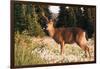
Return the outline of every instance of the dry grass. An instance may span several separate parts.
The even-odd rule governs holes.
[[[48,64],[49,63],[62,63],[77,62],[81,62],[90,61],[94,61],[94,45],[89,46],[91,55],[92,56],[89,60],[89,58],[85,58],[85,53],[84,52],[76,43],[72,44],[66,44],[65,46],[65,50],[63,58],[60,53],[60,45],[57,44],[53,39],[48,37],[45,37],[41,39],[36,39],[35,41],[33,38],[34,42],[39,42],[41,46],[43,44],[45,45],[40,47],[39,47],[34,50],[33,51],[33,52],[37,52],[41,57],[42,58],[46,60]],[[91,41],[92,42],[93,42],[93,40]],[[89,44],[91,44],[90,42]],[[93,43],[91,43],[93,44],[95,43]]]
[[[14,52],[15,50],[14,54],[15,52],[14,58],[15,56],[15,60],[13,61],[15,61],[15,65],[18,66],[25,65],[29,65],[42,64],[46,63],[44,59],[40,58],[40,56],[36,53],[32,54],[34,53],[32,53],[33,49],[37,48],[39,45],[33,42],[32,41],[31,37],[27,36],[23,34],[19,34],[18,31],[15,35],[15,45],[14,50],[15,48]]]

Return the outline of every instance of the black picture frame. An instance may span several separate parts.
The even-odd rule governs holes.
[[[10,66],[12,68],[23,68],[34,67],[38,67],[51,66],[67,65],[72,65],[83,64],[87,64],[96,63],[96,6],[94,5],[85,5],[75,4],[71,4],[57,3],[53,3],[41,2],[27,1],[18,1],[14,0],[16,1],[12,0],[11,1],[11,5],[10,10],[11,8],[11,14],[10,12],[11,16],[11,25],[10,23],[11,27],[11,49],[10,47],[11,51],[10,50],[11,55],[10,56],[11,60],[10,63],[11,61]],[[82,6],[83,7],[87,7],[91,8],[91,7],[95,8],[95,16],[94,21],[95,19],[94,23],[95,21],[94,28],[94,61],[88,61],[84,62],[86,61],[82,62],[78,62],[66,63],[60,63],[54,64],[56,63],[52,64],[42,64],[28,65],[24,65],[16,66],[15,63],[14,59],[15,61],[15,55],[14,57],[15,53],[15,46],[14,48],[15,44],[15,37],[14,39],[15,35],[15,32],[14,34],[15,30],[14,17],[15,17],[14,14],[14,9],[15,11],[14,4],[16,3],[25,4],[29,3],[27,4],[32,4],[33,3],[37,5],[46,5],[59,6],[67,6],[65,5],[69,6],[73,6],[78,7]]]

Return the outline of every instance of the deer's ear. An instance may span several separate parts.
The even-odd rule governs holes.
[[[53,24],[53,22],[54,24],[53,19],[50,19],[48,22],[48,24]]]

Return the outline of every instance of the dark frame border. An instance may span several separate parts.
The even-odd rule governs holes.
[[[31,65],[19,66],[15,66],[14,63],[14,42],[15,44],[14,39],[14,15],[13,17],[14,12],[13,14],[14,8],[14,4],[15,2],[22,3],[33,3],[41,5],[40,4],[50,5],[59,6],[63,5],[64,7],[64,5],[73,6],[81,6],[85,7],[83,6],[87,7],[85,6],[90,7],[95,7],[95,13],[96,11],[96,5],[84,5],[80,4],[82,5],[78,4],[69,4],[59,3],[55,3],[41,2],[27,1],[13,1],[11,0],[10,5],[10,12],[11,10],[10,15],[10,21],[11,19],[10,26],[11,26],[10,29],[10,35],[11,33],[10,38],[10,46],[11,44],[10,49],[10,68],[22,68],[35,67],[39,67],[50,66],[54,66],[67,65],[72,65],[85,64],[89,64],[96,63],[96,12],[95,15],[95,32],[94,30],[95,36],[94,34],[95,38],[94,36],[95,40],[94,38],[95,45],[94,49],[95,47],[94,51],[95,49],[94,54],[94,61],[82,62],[66,63],[52,64],[45,64],[35,65]]]

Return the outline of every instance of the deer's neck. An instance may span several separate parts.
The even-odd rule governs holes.
[[[49,32],[50,37],[53,37],[55,33],[55,28],[53,27],[52,29],[48,30]]]

